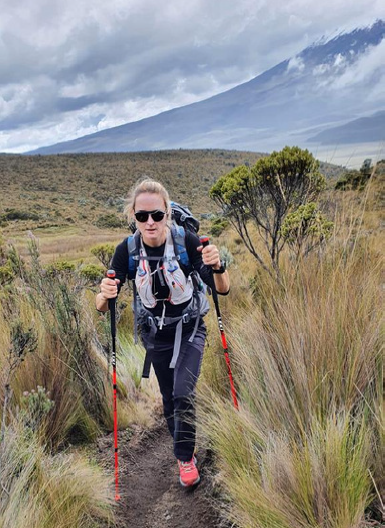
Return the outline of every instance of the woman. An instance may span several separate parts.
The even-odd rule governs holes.
[[[153,365],[163,399],[164,414],[174,442],[174,453],[178,463],[181,483],[184,487],[196,485],[200,479],[194,454],[195,444],[195,420],[194,397],[196,383],[199,376],[206,334],[206,329],[201,317],[181,317],[192,306],[193,290],[191,279],[172,253],[170,198],[167,191],[160,183],[147,179],[137,185],[130,195],[126,209],[130,221],[133,217],[140,235],[140,258],[135,279],[138,294],[152,322],[157,321],[156,329],[143,318],[140,322],[141,339]],[[185,231],[185,246],[192,267],[207,285],[214,279],[216,289],[219,294],[227,294],[229,290],[229,276],[220,260],[218,248],[214,245],[202,246],[196,234]],[[108,300],[117,296],[119,290],[127,278],[129,253],[127,239],[117,246],[111,266],[116,271],[116,279],[103,278],[100,287],[100,292],[96,298],[97,310],[108,311]],[[178,279],[173,280],[175,272]],[[177,339],[179,346],[174,346]]]

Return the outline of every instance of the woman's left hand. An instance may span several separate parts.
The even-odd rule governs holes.
[[[210,244],[204,247],[200,245],[197,250],[202,252],[202,260],[205,265],[213,267],[215,269],[219,269],[221,265],[219,251],[216,245]]]

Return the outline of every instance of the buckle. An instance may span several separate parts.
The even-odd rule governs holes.
[[[183,314],[182,318],[182,322],[184,323],[188,323],[191,319],[191,317],[189,313],[185,313],[187,314]]]

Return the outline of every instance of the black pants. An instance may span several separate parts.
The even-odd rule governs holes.
[[[151,355],[152,362],[159,385],[163,400],[163,408],[168,427],[174,441],[174,453],[177,459],[188,462],[194,455],[196,431],[195,424],[195,389],[201,366],[206,334],[206,327],[202,323],[199,327],[192,343],[188,342],[191,332],[183,336],[179,356],[174,370],[169,367],[173,352],[174,342],[167,343],[155,341],[155,348]]]

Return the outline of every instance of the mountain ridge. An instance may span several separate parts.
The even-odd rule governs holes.
[[[358,118],[370,115],[385,108],[385,96],[380,96],[379,101],[373,102],[366,97],[370,81],[364,77],[352,90],[349,84],[343,85],[353,69],[359,67],[359,61],[365,60],[365,55],[379,49],[385,34],[385,24],[381,19],[368,28],[358,28],[351,32],[337,36],[323,44],[311,45],[292,58],[284,60],[257,76],[228,90],[201,101],[168,110],[146,118],[103,130],[64,142],[33,150],[29,154],[44,154],[80,152],[126,152],[181,148],[218,148],[246,150],[269,151],[273,148],[280,148],[289,142],[293,133],[302,141],[315,140],[306,136],[306,130],[317,127],[321,127],[320,133],[333,127],[333,123],[338,126],[345,124],[353,117]],[[302,129],[303,137],[297,136]],[[328,141],[323,135],[322,142]]]

